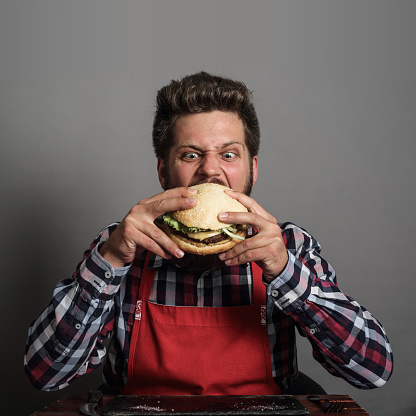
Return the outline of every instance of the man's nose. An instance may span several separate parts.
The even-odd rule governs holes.
[[[220,163],[220,162],[217,157],[217,155],[206,154],[202,159],[201,163],[199,167],[198,172],[199,174],[211,177],[212,176],[216,176],[221,174]]]

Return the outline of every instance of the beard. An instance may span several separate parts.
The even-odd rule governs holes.
[[[217,270],[224,266],[224,262],[218,258],[218,254],[208,255],[204,256],[186,253],[181,259],[173,258],[169,261],[173,262],[176,266],[188,271],[195,272],[199,272]],[[250,196],[253,185],[253,164],[252,159],[250,159],[249,166],[249,174],[244,186],[243,193]],[[227,186],[224,182],[216,178],[204,178],[190,183],[189,186],[198,185],[204,183],[215,183],[220,185]],[[176,186],[171,182],[167,163],[165,163],[164,182],[164,186],[165,190],[174,188]]]

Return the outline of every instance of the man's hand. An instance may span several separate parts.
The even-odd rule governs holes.
[[[236,265],[254,261],[263,269],[263,278],[269,283],[278,276],[284,269],[288,260],[287,250],[280,229],[275,218],[260,206],[256,201],[244,194],[233,191],[226,191],[230,196],[240,202],[247,208],[249,212],[243,213],[223,213],[219,214],[219,220],[226,223],[241,224],[249,224],[258,231],[256,235],[245,240],[226,252],[219,255],[220,259],[225,261],[226,265]]]
[[[181,258],[184,254],[172,240],[161,230],[154,223],[155,219],[166,212],[191,208],[196,205],[196,199],[191,197],[197,192],[184,187],[167,190],[152,197],[141,201],[130,210],[128,214],[110,236],[108,240],[100,247],[99,252],[104,258],[111,263],[113,267],[121,267],[128,263],[132,262],[136,256],[144,250],[148,250],[166,259],[173,257]]]

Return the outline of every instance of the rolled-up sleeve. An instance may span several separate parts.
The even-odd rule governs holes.
[[[321,248],[318,242],[305,230],[290,223],[280,224],[288,251],[289,259],[284,271],[267,286],[267,293],[274,306],[294,319],[301,334],[307,337],[312,345],[314,358],[324,366],[330,373],[342,377],[354,386],[365,389],[380,387],[389,379],[393,368],[393,359],[391,347],[383,327],[372,314],[352,298],[344,294],[337,285],[335,270],[320,256]]]
[[[71,381],[88,372],[100,366],[105,357],[106,351],[103,341],[112,334],[114,319],[114,296],[118,291],[122,280],[129,270],[129,266],[115,269],[98,253],[98,248],[108,237],[117,224],[104,229],[85,253],[72,278],[60,281],[55,288],[51,302],[29,328],[24,361],[27,377],[35,387],[46,390],[56,390],[67,386]]]

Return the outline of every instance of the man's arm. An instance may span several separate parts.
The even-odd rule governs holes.
[[[133,207],[121,223],[104,230],[87,251],[72,278],[64,280],[57,285],[51,302],[29,329],[25,358],[25,368],[29,379],[38,389],[55,390],[63,387],[76,378],[98,367],[104,359],[106,352],[102,342],[110,336],[114,322],[114,299],[122,281],[135,257],[146,249],[165,258],[184,255],[175,244],[153,223],[157,217],[168,211],[190,208],[196,204],[192,190],[185,188],[175,188],[141,201]]]
[[[268,285],[267,292],[276,307],[296,321],[303,335],[307,337],[313,346],[314,358],[319,362],[332,374],[340,376],[356,387],[367,389],[383,386],[392,373],[393,361],[391,347],[383,327],[369,312],[352,298],[344,294],[337,285],[335,271],[320,255],[320,244],[304,230],[290,223],[280,224],[289,255],[288,263],[280,275]]]
[[[342,377],[355,386],[362,388],[372,388],[382,386],[391,375],[393,364],[392,351],[383,327],[367,310],[350,297],[345,296],[337,286],[334,269],[320,256],[320,246],[307,232],[292,224],[277,224],[276,220],[253,199],[241,193],[229,192],[230,196],[238,200],[249,209],[247,213],[227,213],[218,217],[225,223],[250,224],[257,230],[256,235],[247,239],[219,257],[229,266],[254,261],[263,269],[263,278],[268,284],[268,293],[276,307],[294,319],[303,333],[310,341],[314,350],[314,357],[331,373]]]
[[[70,382],[100,366],[105,356],[106,350],[102,342],[111,335],[114,319],[114,297],[128,268],[113,269],[97,252],[99,245],[108,239],[111,232],[116,228],[118,224],[114,224],[103,230],[86,252],[71,279],[67,279],[59,282],[54,291],[52,300],[48,306],[32,324],[29,329],[25,357],[25,371],[32,384],[39,389],[54,390],[67,386]]]

